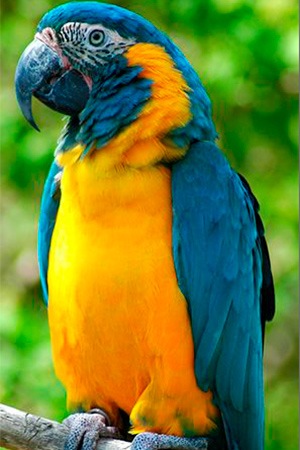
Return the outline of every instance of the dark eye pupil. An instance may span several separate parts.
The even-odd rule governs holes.
[[[90,34],[89,39],[90,44],[95,45],[99,45],[103,42],[104,38],[104,33],[102,31],[96,30],[98,31],[94,31]]]

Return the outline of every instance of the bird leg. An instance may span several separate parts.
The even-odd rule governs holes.
[[[63,423],[71,429],[64,447],[64,450],[95,450],[99,439],[104,438],[109,438],[122,439],[122,435],[118,428],[111,426],[111,422],[107,414],[103,410],[95,408],[85,413],[75,413],[66,418]]]
[[[203,437],[194,437],[190,438],[173,436],[153,433],[147,432],[143,432],[135,437],[131,446],[131,450],[156,450],[160,449],[193,450],[207,450],[211,448],[209,445],[211,439]]]

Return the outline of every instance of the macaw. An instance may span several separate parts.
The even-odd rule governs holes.
[[[232,450],[262,450],[264,446],[263,343],[265,321],[272,319],[274,312],[274,290],[269,256],[258,204],[246,180],[235,172],[215,143],[217,136],[212,119],[210,100],[195,71],[177,46],[163,33],[141,16],[117,6],[95,2],[73,2],[61,5],[48,12],[39,23],[34,39],[21,56],[16,71],[16,94],[22,112],[31,125],[38,129],[33,117],[31,101],[32,95],[51,108],[70,117],[59,141],[42,197],[38,236],[38,258],[43,292],[48,308],[53,358],[56,374],[66,388],[68,407],[79,412],[69,417],[70,433],[65,449],[94,449],[98,437],[118,434],[118,429],[135,434],[132,449],[176,448],[201,449],[211,445]]]

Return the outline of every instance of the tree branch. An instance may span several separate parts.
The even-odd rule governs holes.
[[[64,425],[54,421],[34,415],[0,404],[0,446],[12,450],[63,450],[65,441],[68,434],[68,428]],[[101,439],[101,443],[98,443],[97,450],[129,450],[131,446],[129,442],[111,439]]]

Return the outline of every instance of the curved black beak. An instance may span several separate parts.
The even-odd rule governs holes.
[[[51,108],[61,113],[68,115],[76,115],[80,113],[85,106],[90,94],[89,88],[81,73],[74,69],[66,69],[63,64],[62,60],[58,54],[48,46],[38,39],[35,39],[24,51],[18,63],[15,77],[16,95],[21,110],[24,116],[31,125],[37,130],[39,129],[34,120],[32,113],[32,94],[37,98]]]

